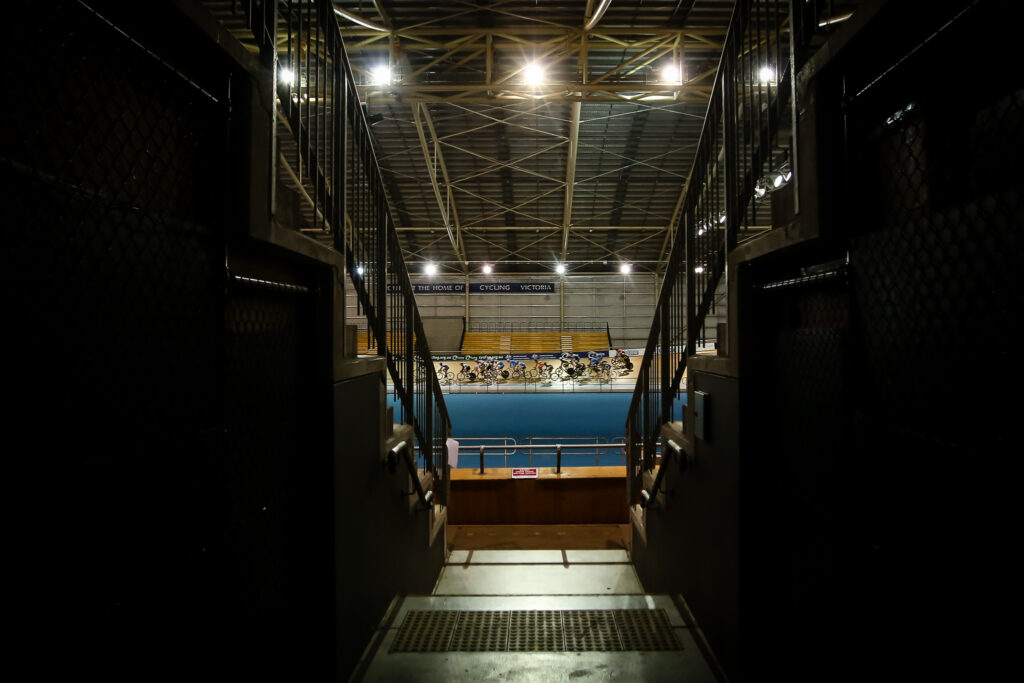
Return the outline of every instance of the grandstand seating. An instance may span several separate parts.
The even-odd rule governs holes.
[[[463,354],[483,355],[503,355],[509,353],[546,353],[604,351],[608,349],[608,335],[604,332],[466,332],[461,350]]]
[[[376,353],[376,342],[368,331],[362,331],[358,332],[357,349],[358,354]],[[399,347],[397,336],[395,333],[389,332],[387,333],[388,347],[394,350]],[[416,338],[414,334],[414,344]]]
[[[607,351],[609,347],[609,340],[607,332],[575,332],[571,334],[571,340],[572,348],[569,350],[575,352],[598,351]]]
[[[515,353],[550,353],[560,351],[561,332],[515,332],[512,336],[512,348]]]
[[[461,349],[461,353],[473,355],[504,355],[510,353],[548,353],[571,352],[606,351],[609,347],[608,335],[604,332],[466,332]],[[376,345],[368,331],[360,331],[358,339],[358,353],[376,353]],[[389,346],[396,348],[392,338],[393,333],[388,332]]]
[[[510,333],[490,332],[465,332],[461,351],[465,354],[494,355],[510,352],[511,347]]]

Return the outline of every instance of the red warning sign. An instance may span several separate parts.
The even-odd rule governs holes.
[[[525,479],[538,478],[538,467],[528,467],[524,468],[512,468],[512,479]]]

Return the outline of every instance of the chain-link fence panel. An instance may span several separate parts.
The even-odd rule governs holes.
[[[941,614],[933,596],[948,585],[968,585],[965,572],[1002,537],[998,529],[1008,501],[1002,489],[1000,459],[1013,449],[1024,294],[1021,278],[1024,174],[1016,160],[1024,149],[1024,91],[1019,80],[992,66],[1010,61],[1013,44],[999,37],[999,2],[940,3],[926,19],[911,25],[889,18],[819,76],[843,84],[845,96],[839,103],[820,102],[824,122],[843,121],[845,159],[823,159],[826,175],[843,180],[820,197],[831,224],[821,226],[829,238],[800,254],[784,254],[751,266],[753,286],[745,311],[744,375],[749,397],[748,428],[758,446],[745,471],[757,509],[752,557],[760,553],[765,609],[786,610],[780,627],[831,663],[852,635],[870,627],[877,640],[877,661],[930,646],[923,635],[936,633],[930,623],[908,636],[902,625]],[[886,613],[880,627],[860,616]]]
[[[232,79],[237,77],[222,53],[169,2],[141,8],[114,2],[57,1],[46,3],[13,2],[8,57],[0,66],[5,122],[0,128],[0,190],[4,207],[2,264],[9,390],[15,399],[9,419],[13,461],[28,471],[17,482],[31,492],[21,510],[43,594],[56,603],[75,642],[61,658],[84,671],[104,669],[113,679],[130,670],[142,677],[205,663],[209,674],[266,674],[283,665],[280,653],[332,649],[316,639],[331,637],[331,605],[314,610],[312,594],[332,591],[330,509],[331,468],[329,453],[322,439],[330,424],[309,405],[327,406],[327,377],[315,363],[315,289],[300,293],[266,291],[227,281],[225,245],[247,197],[235,178],[244,171],[244,119],[233,116]],[[310,662],[309,667],[330,670],[333,662]],[[324,552],[314,558],[314,535]]]

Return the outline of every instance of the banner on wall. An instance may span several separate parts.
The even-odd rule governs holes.
[[[554,282],[479,282],[470,284],[470,293],[491,294],[550,294],[556,291]],[[415,294],[433,294],[437,295],[450,294],[465,294],[467,285],[463,282],[439,282],[437,283],[413,283],[412,287]],[[387,288],[388,293],[397,293],[399,289],[398,285],[389,284]]]
[[[515,293],[555,293],[555,282],[479,282],[470,284],[470,293],[500,294]]]
[[[453,283],[413,283],[412,286],[414,294],[465,294],[465,283]],[[398,293],[400,290],[398,285],[388,284],[387,289],[387,293]]]

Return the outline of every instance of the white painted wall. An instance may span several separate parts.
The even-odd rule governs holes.
[[[657,295],[654,275],[647,274],[569,275],[561,276],[553,273],[549,276],[497,275],[472,277],[471,282],[556,282],[556,292],[552,294],[495,294],[469,293],[469,329],[483,329],[503,323],[530,324],[557,330],[560,322],[561,291],[564,287],[564,318],[566,323],[598,323],[602,328],[607,323],[614,346],[630,348],[644,346],[649,332]],[[465,294],[451,295],[417,294],[417,304],[423,318],[467,315]],[[357,315],[355,298],[349,288],[348,321],[366,330],[365,318]],[[465,282],[465,276],[415,276],[412,282]]]

